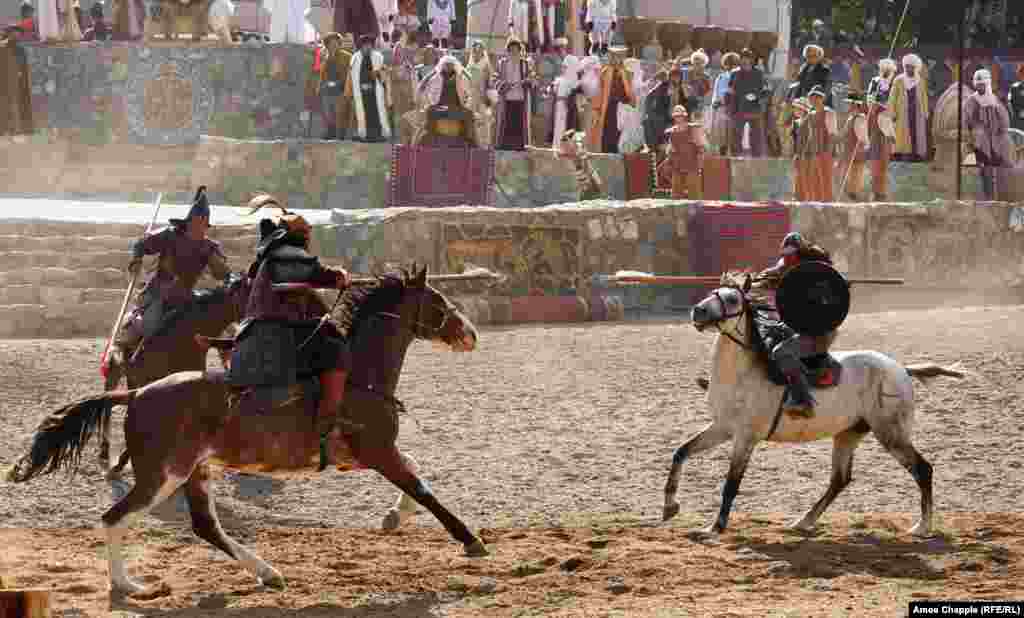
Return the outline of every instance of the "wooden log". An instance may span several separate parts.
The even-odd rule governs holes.
[[[52,591],[45,589],[0,589],[0,618],[52,618],[51,596]]]

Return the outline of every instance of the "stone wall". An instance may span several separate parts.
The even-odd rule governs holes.
[[[330,221],[314,225],[314,249],[328,264],[340,264],[360,274],[416,263],[431,265],[431,272],[457,272],[474,265],[488,267],[508,276],[501,285],[461,284],[442,288],[472,308],[471,317],[484,323],[496,317],[494,306],[508,305],[508,298],[530,295],[579,296],[592,302],[595,295],[610,294],[619,297],[629,310],[681,308],[692,301],[693,288],[640,286],[613,290],[602,288],[596,275],[635,270],[667,274],[703,274],[690,256],[721,250],[713,239],[697,241],[702,212],[719,206],[661,200],[639,200],[630,202],[598,202],[527,209],[482,208],[335,210]],[[877,205],[859,206],[787,205],[791,226],[832,250],[838,267],[854,276],[905,278],[907,292],[940,298],[948,294],[1000,292],[1024,301],[1024,207],[1016,206],[939,202],[927,205]],[[129,242],[143,232],[144,224],[16,220],[0,220],[0,337],[106,336],[123,294]],[[252,225],[215,225],[212,235],[223,243],[233,269],[244,270],[251,258],[256,239]],[[761,238],[750,228],[749,252],[772,251],[778,238]],[[878,293],[865,288],[855,295],[863,302]],[[557,310],[583,316],[575,309],[563,307]]]
[[[187,200],[197,185],[207,184],[213,203],[241,204],[254,192],[269,191],[281,197],[293,208],[365,209],[386,207],[392,149],[391,145],[297,139],[277,140],[242,140],[204,135],[195,143],[172,145],[146,145],[127,142],[91,143],[80,130],[42,131],[32,136],[0,137],[0,193],[11,194],[118,200],[133,200],[152,191],[163,191],[168,199]],[[555,158],[550,150],[529,148],[526,152],[497,151],[494,208],[531,208],[575,201],[575,182],[570,164]],[[791,200],[794,191],[791,160],[735,158],[730,160],[730,193],[725,199],[738,201]],[[955,198],[955,170],[942,163],[891,163],[889,175],[891,201],[912,203]],[[621,155],[593,155],[593,162],[612,199],[626,199],[626,174]],[[963,168],[963,199],[981,199],[981,187],[976,168]],[[1008,176],[1007,200],[1024,200],[1024,170]]]
[[[220,46],[144,46],[115,42],[68,45],[25,44],[31,76],[34,126],[70,130],[86,144],[103,145],[115,142],[162,145],[196,143],[202,133],[252,139],[294,137],[305,135],[304,86],[312,61],[312,52],[303,45]]]

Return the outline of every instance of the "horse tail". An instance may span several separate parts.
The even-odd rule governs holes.
[[[962,378],[967,375],[963,372],[950,368],[941,366],[934,363],[920,363],[922,364],[909,365],[905,367],[906,371],[910,376],[922,378],[927,377],[946,376],[951,377]]]
[[[38,427],[30,451],[18,461],[7,475],[7,480],[13,482],[25,482],[41,475],[51,473],[64,467],[73,474],[80,462],[82,450],[97,430],[104,432],[110,420],[114,405],[129,404],[136,396],[136,390],[115,390],[92,396],[66,406],[50,414]]]

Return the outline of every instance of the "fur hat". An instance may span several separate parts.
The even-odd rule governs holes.
[[[521,51],[525,49],[523,44],[517,37],[511,36],[507,41],[505,48],[506,51],[510,51],[512,46],[514,45],[519,47]]]
[[[259,237],[256,256],[260,259],[275,248],[284,244],[299,244],[308,245],[311,235],[312,229],[308,222],[300,215],[290,212],[285,208],[272,196],[268,194],[261,194],[251,199],[248,204],[249,211],[247,215],[253,214],[265,207],[277,208],[281,211],[281,215],[261,220],[259,226]]]
[[[184,219],[170,219],[169,222],[173,225],[177,227],[183,226],[190,220],[195,217],[204,217],[209,218],[210,214],[210,207],[206,192],[208,188],[204,185],[198,188],[191,207]]]
[[[730,63],[734,66],[738,66],[740,63],[740,55],[735,52],[726,52],[721,58],[720,63],[723,68]]]

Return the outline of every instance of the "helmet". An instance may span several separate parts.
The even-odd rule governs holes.
[[[198,188],[191,207],[184,219],[177,219],[173,218],[169,220],[172,225],[177,226],[183,226],[190,220],[197,217],[210,217],[210,208],[207,193],[207,187],[204,185]]]
[[[792,255],[798,253],[805,241],[801,234],[798,232],[791,232],[784,237],[781,246],[781,251],[783,255]]]

